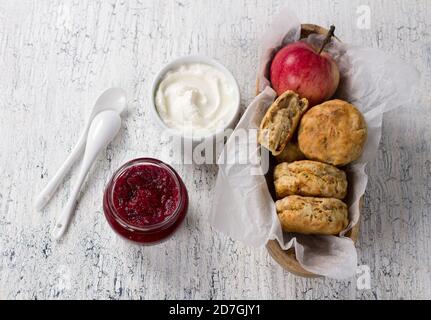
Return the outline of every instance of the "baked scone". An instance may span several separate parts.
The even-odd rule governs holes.
[[[298,143],[300,149],[308,159],[316,160],[338,166],[343,166],[359,158],[362,153],[367,137],[367,130],[366,123],[362,114],[358,111],[356,107],[349,103],[341,100],[331,100],[313,107],[302,117],[299,128],[298,137]]]
[[[347,181],[345,172],[331,165],[314,161],[304,160],[291,163],[282,163],[277,165],[274,170],[274,181],[277,200],[290,195],[315,196],[318,197],[330,197],[342,199],[346,196],[347,188]]]
[[[295,142],[289,141],[286,146],[281,153],[276,156],[275,155],[276,160],[278,163],[285,162],[292,162],[305,159],[304,155],[300,150],[298,145],[297,142]]]
[[[308,102],[306,98],[300,99],[299,97],[294,91],[286,91],[275,100],[266,113],[261,122],[258,136],[258,140],[260,144],[272,152],[274,156],[280,154],[292,137],[297,127],[302,116],[308,107]]]
[[[348,212],[347,205],[339,199],[331,198],[321,198],[294,196],[289,196],[277,201],[276,202],[276,209],[283,231],[307,234],[334,235],[339,233],[347,227],[348,223]]]

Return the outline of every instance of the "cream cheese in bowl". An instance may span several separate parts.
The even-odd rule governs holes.
[[[175,61],[169,65],[159,74],[157,84],[154,91],[154,105],[159,117],[167,128],[173,129],[185,137],[200,138],[211,136],[231,126],[239,113],[239,90],[235,80],[229,71],[215,61],[204,57],[187,57]]]

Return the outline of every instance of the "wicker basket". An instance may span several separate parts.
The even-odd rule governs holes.
[[[294,247],[288,250],[283,250],[279,245],[278,241],[274,240],[270,240],[266,246],[269,253],[274,260],[282,267],[286,270],[296,275],[309,278],[318,277],[319,276],[308,271],[303,268],[296,259]],[[328,30],[324,28],[317,25],[309,24],[301,24],[301,38],[305,38],[312,34],[318,34],[327,35]],[[345,235],[350,238],[356,243],[359,233],[360,227],[359,222]],[[259,84],[257,80],[256,87],[256,94],[259,94]],[[362,207],[362,198],[360,206]]]

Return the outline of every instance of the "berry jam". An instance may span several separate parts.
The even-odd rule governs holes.
[[[113,190],[114,207],[119,216],[132,225],[139,227],[144,227],[162,222],[174,213],[179,203],[179,187],[171,174],[163,168],[148,164],[140,164],[128,168],[118,177]]]
[[[185,217],[188,205],[187,191],[183,182],[176,172],[168,165],[158,160],[149,158],[139,158],[131,161],[122,166],[112,177],[105,191],[104,198],[104,213],[111,227],[122,236],[133,241],[144,244],[151,244],[159,242],[172,234]]]

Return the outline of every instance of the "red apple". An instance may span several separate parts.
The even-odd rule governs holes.
[[[310,106],[319,104],[331,98],[334,94],[338,86],[340,77],[338,66],[329,54],[313,47],[310,44],[300,41],[288,45],[279,50],[272,61],[270,72],[271,83],[274,90],[280,95],[287,90],[293,90],[302,97],[308,99]]]

